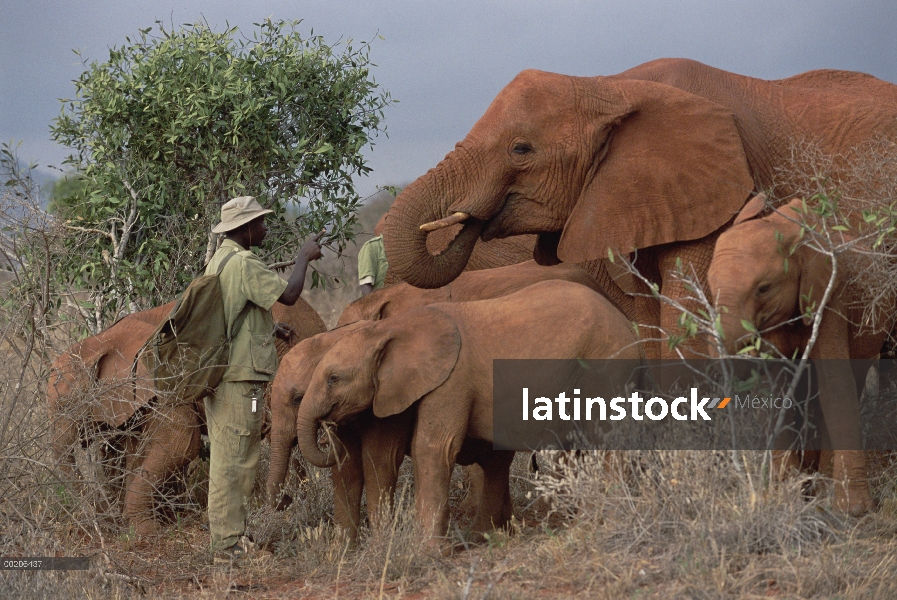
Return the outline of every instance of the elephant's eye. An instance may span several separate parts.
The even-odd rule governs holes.
[[[332,386],[339,382],[339,378],[338,375],[334,374],[330,374],[327,380],[327,384],[328,386]]]
[[[527,154],[533,150],[532,146],[526,143],[520,142],[515,143],[512,149],[512,153],[516,154],[521,155]]]
[[[771,284],[770,283],[766,283],[761,285],[757,288],[756,293],[759,296],[764,295],[769,292],[771,288]]]
[[[303,395],[300,394],[292,398],[292,404],[297,406],[300,405],[303,398]]]

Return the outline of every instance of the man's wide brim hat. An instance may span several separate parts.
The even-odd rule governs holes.
[[[274,212],[272,210],[266,209],[259,204],[255,197],[249,196],[242,196],[230,200],[221,207],[221,222],[212,229],[212,233],[224,233],[235,229],[263,215]]]

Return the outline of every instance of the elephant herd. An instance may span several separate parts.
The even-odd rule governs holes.
[[[455,464],[475,464],[481,475],[472,530],[479,533],[506,523],[512,512],[507,477],[513,452],[493,450],[491,361],[496,358],[665,358],[675,355],[666,339],[677,331],[681,316],[672,304],[688,302],[688,286],[672,273],[684,265],[695,273],[720,312],[720,328],[728,353],[741,351],[755,330],[780,353],[791,357],[814,337],[812,357],[874,361],[890,334],[897,314],[897,298],[884,299],[874,328],[860,326],[855,278],[845,268],[835,273],[826,258],[803,242],[797,200],[774,209],[758,193],[786,201],[801,191],[776,178],[799,144],[809,144],[834,160],[832,169],[848,169],[851,153],[881,137],[897,141],[897,86],[860,73],[822,69],[775,82],[749,78],[683,59],[661,59],[608,77],[576,77],[525,70],[503,89],[463,141],[436,166],[404,189],[391,208],[383,233],[391,277],[405,281],[379,290],[349,305],[335,330],[326,331],[316,314],[274,315],[296,332],[281,349],[281,364],[271,388],[271,463],[266,489],[270,501],[284,505],[281,493],[294,443],[311,463],[332,469],[335,520],[352,535],[357,535],[363,491],[372,519],[393,493],[400,461],[409,454],[413,465],[417,518],[429,537],[445,535],[448,515],[448,481]],[[123,430],[154,402],[144,373],[131,374],[134,352],[167,311],[162,307],[125,318],[110,329],[71,348],[55,362],[48,389],[54,448],[65,465],[71,465],[71,449],[86,430]],[[139,532],[153,532],[152,489],[198,453],[201,408],[189,405],[142,420],[142,435],[126,437],[127,470],[123,514]],[[873,507],[859,421],[859,400],[866,374],[857,372],[851,385],[818,381],[823,426],[834,451],[835,507],[857,515]],[[340,424],[327,452],[318,446],[321,423]],[[609,255],[631,258],[643,279],[619,268]],[[824,291],[830,300],[820,318],[812,318]],[[503,239],[514,246],[511,260],[498,250]],[[520,263],[520,248],[532,248],[532,261]],[[707,351],[694,341],[688,351]]]
[[[540,266],[530,261],[516,265],[464,273],[440,290],[421,290],[404,283],[379,290],[349,305],[335,330],[303,341],[286,356],[272,386],[271,464],[267,486],[269,496],[275,499],[285,478],[292,443],[296,439],[304,457],[316,466],[332,468],[335,520],[353,535],[357,532],[362,486],[368,500],[368,513],[377,516],[381,498],[391,498],[404,454],[413,456],[416,510],[433,535],[443,535],[447,526],[449,481],[454,464],[479,464],[484,476],[472,529],[479,533],[506,522],[511,516],[508,480],[513,451],[493,451],[492,358],[640,358],[641,352],[630,322],[600,291],[591,276],[575,265]],[[349,425],[338,429],[344,455],[340,459],[317,448],[318,428],[324,420]]]

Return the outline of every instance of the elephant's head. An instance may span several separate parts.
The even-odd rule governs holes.
[[[378,289],[367,295],[357,299],[346,306],[337,323],[337,328],[361,321],[376,321],[387,316],[388,308],[399,295],[397,295],[398,288],[405,288],[406,284],[394,284],[396,285]]]
[[[296,420],[300,405],[307,392],[312,376],[322,357],[340,340],[346,335],[362,326],[366,322],[358,322],[304,339],[281,358],[277,374],[271,386],[271,423],[270,442],[271,452],[270,465],[266,488],[269,500],[276,503],[279,491],[286,478],[291,451],[296,441]]]
[[[297,429],[299,447],[306,459],[317,466],[328,467],[334,464],[334,454],[321,451],[317,444],[318,429],[323,421],[340,423],[372,408],[375,417],[387,417],[404,411],[422,397],[444,383],[454,369],[460,353],[461,337],[454,321],[441,311],[430,307],[424,307],[385,320],[363,325],[337,342],[318,364],[297,416]]]
[[[275,344],[279,359],[282,359],[289,350],[302,340],[326,331],[327,328],[317,311],[301,297],[292,305],[287,305],[277,302],[271,307],[272,315],[275,322]]]
[[[452,295],[449,287],[439,289],[425,290],[419,289],[404,283],[397,283],[390,286],[379,289],[350,303],[345,309],[338,320],[337,326],[343,326],[363,320],[376,321],[416,308],[439,302],[452,302]]]
[[[719,237],[708,273],[708,281],[713,300],[722,313],[720,317],[727,351],[734,353],[743,347],[752,334],[743,323],[763,333],[763,338],[771,342],[783,353],[793,353],[796,340],[793,329],[809,325],[808,309],[817,304],[827,286],[831,271],[822,255],[801,243],[800,222],[806,218],[802,200],[796,200],[764,217],[758,217],[765,207],[765,196],[759,195],[749,202],[737,217],[734,225]]]
[[[724,225],[742,207],[753,186],[745,153],[732,113],[716,103],[664,84],[620,77],[575,77],[530,70],[520,73],[498,96],[462,142],[439,164],[404,189],[391,208],[383,233],[390,266],[401,279],[420,287],[438,287],[447,284],[463,270],[477,238],[485,240],[527,233],[540,234],[533,256],[541,263],[578,262],[607,256],[608,249],[624,252],[670,242],[702,238]],[[437,256],[427,250],[427,232],[459,224],[464,224],[454,241]]]

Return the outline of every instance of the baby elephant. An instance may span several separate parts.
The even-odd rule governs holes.
[[[742,323],[747,323],[782,354],[789,357],[804,350],[811,338],[813,314],[829,284],[833,268],[827,257],[801,241],[802,200],[797,200],[764,217],[759,216],[765,207],[765,198],[759,195],[745,206],[730,229],[719,237],[708,273],[708,281],[711,292],[722,312],[721,323],[728,351],[734,353],[741,349],[751,336]],[[833,292],[823,314],[817,338],[810,354],[810,359],[830,359],[825,369],[817,371],[821,416],[834,449],[835,506],[852,514],[861,514],[872,507],[865,457],[862,447],[859,399],[871,360],[877,358],[895,318],[894,299],[890,298],[877,316],[875,329],[860,324],[864,322],[863,296],[855,277],[862,264],[842,260],[835,278]]]
[[[640,359],[641,353],[631,323],[603,296],[584,286],[563,281],[545,281],[500,298],[462,303],[437,303],[359,327],[339,340],[318,364],[297,414],[297,434],[301,452],[313,464],[324,467],[331,466],[333,456],[317,446],[318,430],[323,421],[340,423],[368,410],[381,419],[416,409],[416,422],[412,442],[417,521],[429,538],[446,535],[450,476],[466,438],[493,442],[492,359],[576,358],[587,359],[615,358]],[[475,525],[503,526],[502,495],[507,488],[509,461],[494,461],[495,469],[484,469],[486,481]]]

